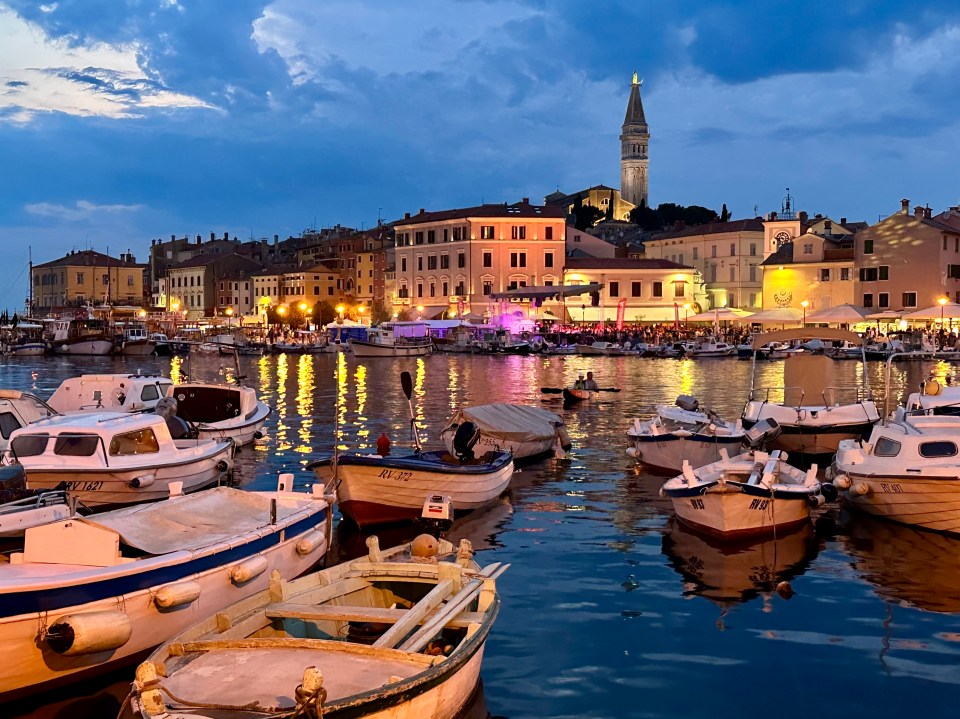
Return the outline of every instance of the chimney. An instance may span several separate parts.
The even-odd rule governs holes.
[[[212,242],[216,240],[215,234],[212,230],[210,233],[210,241]]]
[[[845,217],[841,217],[840,222],[841,225],[846,225],[847,223],[847,218]]]
[[[909,213],[909,206],[910,200],[905,198],[901,200],[901,213],[905,215]]]
[[[175,242],[176,238],[176,235],[174,234],[172,235],[171,236],[171,242]]]
[[[931,219],[932,217],[932,210],[929,206],[924,208],[924,218],[927,219]]]
[[[769,220],[772,221],[776,221],[777,219],[777,212],[773,211],[772,210],[769,214]]]
[[[827,234],[832,234],[832,221],[828,219],[824,221],[824,232]]]
[[[199,244],[201,243],[201,235],[197,234],[196,237],[196,243]]]
[[[223,237],[224,241],[228,241],[229,240],[229,236],[228,232],[225,232]]]
[[[808,219],[808,213],[805,211],[800,211],[799,214],[799,220],[802,222],[806,222]]]
[[[529,198],[527,197],[523,197],[522,200],[522,204],[525,205],[529,205]]]
[[[410,219],[411,216],[409,212],[405,212],[404,219]]]
[[[151,241],[151,245],[152,247],[156,245],[156,239],[152,239]]]
[[[914,217],[917,218],[923,218],[924,216],[924,208],[918,205],[914,209]]]
[[[424,208],[420,208],[419,210],[419,214],[425,214],[425,210]]]
[[[276,244],[279,240],[279,236],[280,235],[276,234],[274,236],[274,241]]]

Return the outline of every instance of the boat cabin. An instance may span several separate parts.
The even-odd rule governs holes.
[[[367,333],[367,342],[375,344],[391,345],[402,344],[418,344],[430,342],[428,325],[424,322],[406,321],[398,321],[394,322],[386,322],[376,327],[371,327]]]
[[[191,423],[203,423],[207,424],[240,418],[249,419],[255,414],[258,408],[258,401],[256,392],[253,388],[236,385],[198,384],[166,385],[166,395],[177,400],[177,416]]]
[[[113,467],[128,464],[143,464],[143,455],[179,452],[163,417],[152,414],[132,414],[106,412],[62,416],[45,419],[13,432],[10,438],[10,452],[15,460],[26,458],[43,458],[40,463],[50,465],[62,465],[73,469],[83,467]]]
[[[143,374],[107,374],[83,375],[65,380],[51,396],[47,402],[56,411],[64,414],[84,412],[136,412],[152,410],[161,397],[166,396],[173,383],[171,379],[157,375]]]
[[[7,449],[10,436],[14,431],[34,422],[54,416],[56,412],[39,398],[34,395],[14,390],[0,390],[0,452]]]
[[[883,463],[881,469],[884,475],[896,476],[902,472],[905,476],[928,477],[956,477],[958,458],[960,454],[960,417],[949,415],[915,415],[875,427],[869,441],[844,449],[843,460],[844,465]]]

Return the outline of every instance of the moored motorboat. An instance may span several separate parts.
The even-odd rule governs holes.
[[[842,440],[865,438],[880,417],[870,393],[866,372],[861,373],[861,384],[855,387],[838,387],[834,375],[834,361],[825,355],[804,352],[786,357],[783,364],[783,387],[756,387],[757,370],[754,363],[750,393],[742,414],[742,424],[747,429],[766,419],[776,420],[783,432],[770,447],[790,451],[798,461],[828,465]],[[803,328],[791,330],[782,330],[754,336],[753,345],[755,353],[770,342],[821,339],[844,341],[862,347],[863,340],[851,331],[829,328]]]
[[[432,353],[434,346],[429,334],[427,325],[422,322],[385,322],[368,330],[366,341],[352,338],[348,340],[349,346],[355,356],[359,358],[424,356]]]
[[[73,517],[27,530],[22,551],[14,553],[0,568],[0,640],[11,658],[0,675],[0,701],[110,669],[146,651],[189,626],[267,588],[273,571],[292,578],[312,568],[326,553],[330,535],[330,505],[324,496],[284,491],[250,492],[223,487],[83,518]]]
[[[720,461],[695,469],[685,463],[681,474],[667,481],[661,489],[661,495],[671,499],[674,510],[678,518],[701,531],[725,537],[768,533],[810,521],[810,508],[823,502],[816,464],[805,472],[788,464],[786,453],[775,449],[771,454],[758,450],[750,450],[734,457],[722,457]]]
[[[2,432],[0,432],[0,452],[5,451],[9,446],[9,437],[13,430],[26,426],[31,423],[57,415],[56,411],[40,398],[30,393],[17,390],[0,390],[0,414],[3,420]]]
[[[479,435],[475,451],[479,453],[490,451],[509,451],[513,456],[515,462],[532,461],[554,454],[561,454],[572,445],[562,417],[541,408],[509,403],[497,403],[462,408],[455,413],[448,424],[440,433],[440,437],[449,451],[454,452],[454,438],[461,425],[467,421],[477,426]]]
[[[467,703],[478,683],[484,647],[500,607],[495,581],[507,567],[495,564],[480,569],[471,561],[469,544],[462,544],[454,561],[438,561],[438,556],[428,556],[432,537],[394,550],[380,551],[373,536],[368,556],[288,582],[276,577],[268,590],[192,627],[156,650],[138,669],[131,697],[134,710],[144,719],[218,718],[241,709],[249,716],[356,717],[430,717],[450,719]],[[447,553],[453,548],[444,541],[438,551]]]
[[[173,439],[164,418],[153,414],[102,413],[51,417],[13,431],[4,461],[22,464],[26,472],[28,487],[32,489],[65,488],[71,496],[89,507],[98,507],[163,499],[169,495],[171,483],[180,483],[184,492],[196,491],[225,479],[233,469],[233,442],[198,439]]]
[[[135,374],[123,373],[82,375],[64,380],[46,402],[60,414],[71,414],[85,412],[122,412],[131,413],[152,410],[173,384],[171,379],[158,375],[137,373]]]
[[[706,339],[698,342],[691,348],[687,350],[687,356],[698,358],[713,358],[733,356],[737,355],[737,347],[729,343],[713,339]]]
[[[84,355],[95,355],[99,356],[108,355],[113,351],[114,341],[107,320],[88,318],[86,311],[81,310],[79,318],[57,320],[55,324],[51,343],[54,352],[61,354]]]
[[[732,423],[723,420],[713,412],[702,412],[696,399],[686,396],[679,396],[674,406],[657,405],[655,416],[645,421],[635,418],[627,433],[632,445],[627,450],[627,454],[654,469],[675,472],[681,470],[685,460],[695,469],[721,459],[721,450],[726,450],[730,456],[738,454],[744,439],[744,431],[740,422]]]
[[[172,384],[167,387],[167,396],[177,400],[176,415],[194,426],[200,439],[232,440],[239,447],[262,437],[262,429],[273,409],[259,398],[255,389],[238,384],[185,382],[178,384]]]

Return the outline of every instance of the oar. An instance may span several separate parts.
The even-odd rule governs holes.
[[[412,406],[412,394],[413,384],[411,374],[407,371],[403,371],[400,376],[403,391],[408,401],[411,428],[413,433],[417,454],[421,453],[422,449],[419,437],[415,418]]]
[[[542,394],[560,394],[563,392],[563,388],[547,387],[541,387],[540,390]]]

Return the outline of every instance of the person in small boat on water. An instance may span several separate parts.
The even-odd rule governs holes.
[[[580,374],[573,386],[573,390],[581,390],[585,388],[584,386],[585,382],[583,374]]]
[[[583,383],[582,389],[596,391],[600,389],[596,381],[594,380],[592,371],[588,371],[587,374],[586,379]]]

